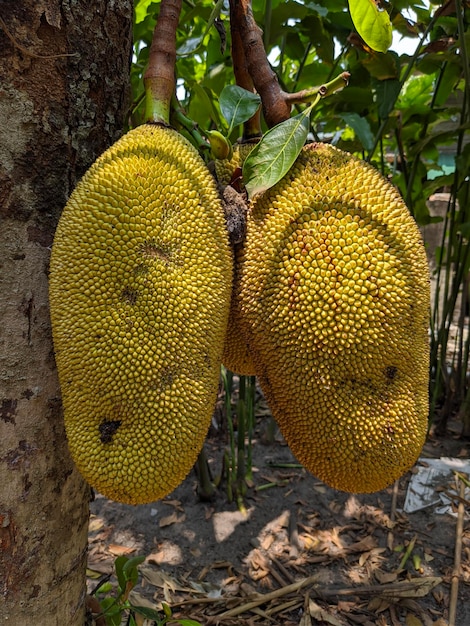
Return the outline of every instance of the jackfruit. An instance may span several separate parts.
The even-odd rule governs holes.
[[[305,146],[290,172],[276,185],[255,200],[248,218],[247,238],[237,259],[236,282],[232,302],[236,302],[238,322],[248,345],[263,392],[290,450],[306,468],[331,487],[350,492],[374,492],[386,487],[414,465],[426,436],[428,409],[428,340],[429,278],[426,256],[419,231],[397,190],[370,165],[329,145],[312,144]]]
[[[157,500],[170,492],[187,476],[203,444],[214,408],[229,310],[233,262],[222,207],[213,178],[195,149],[172,129],[148,123],[127,133],[95,162],[76,187],[60,219],[53,244],[50,272],[50,303],[55,352],[63,398],[65,427],[71,454],[84,478],[101,493],[114,500],[134,504]]]
[[[236,301],[232,297],[229,319],[222,360],[225,367],[235,373],[248,376],[256,375],[256,368],[251,357],[250,350],[243,336],[243,332],[238,319],[239,311]],[[216,178],[222,190],[223,197],[227,196],[227,191],[232,189],[231,185],[234,185],[233,194],[243,194],[242,167],[245,160],[256,144],[257,143],[237,143],[233,148],[233,152],[230,158],[215,160],[215,170]],[[240,242],[234,246],[234,256],[239,255],[244,242]],[[238,266],[235,262],[235,273]],[[238,282],[235,275],[234,282]]]

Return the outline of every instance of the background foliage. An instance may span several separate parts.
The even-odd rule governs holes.
[[[397,185],[425,235],[434,229],[441,238],[430,259],[433,276],[433,305],[430,317],[431,335],[431,419],[435,419],[437,428],[444,429],[449,418],[459,412],[466,436],[470,436],[470,386],[467,373],[469,356],[468,301],[470,265],[470,139],[470,64],[469,3],[464,0],[451,0],[444,3],[402,0],[382,4],[389,14],[393,26],[394,45],[385,53],[372,51],[354,29],[346,0],[253,0],[254,17],[262,30],[267,54],[284,90],[291,92],[328,82],[342,71],[350,71],[350,86],[319,102],[312,112],[310,133],[314,139],[330,142],[371,162]],[[220,112],[219,97],[224,86],[234,83],[230,53],[228,1],[185,0],[178,32],[178,96],[188,116],[203,130],[216,129],[227,134],[227,123]],[[143,74],[160,2],[138,0],[135,7],[134,60],[132,71],[133,105],[129,118],[130,126],[142,122]],[[446,204],[442,215],[433,215],[429,204],[437,192]],[[230,140],[235,141],[242,131],[238,127],[231,130]],[[397,41],[406,37],[406,49]]]

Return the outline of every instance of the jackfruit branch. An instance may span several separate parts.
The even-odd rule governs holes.
[[[232,57],[237,84],[250,91],[252,84],[261,97],[264,118],[269,129],[289,119],[292,105],[316,103],[319,99],[330,95],[346,86],[350,75],[345,71],[328,83],[292,93],[285,92],[281,87],[275,73],[272,69],[267,58],[261,31],[254,19],[250,0],[230,0],[230,17],[232,40]],[[244,50],[239,51],[238,45]]]
[[[169,126],[171,102],[176,88],[175,72],[176,52],[176,33],[182,6],[182,0],[161,0],[160,10],[154,32],[149,54],[149,62],[143,77],[145,93],[145,122],[161,123]]]
[[[230,0],[231,36],[239,37],[243,47],[245,59],[243,65],[250,76],[254,86],[261,98],[264,118],[268,126],[271,127],[290,117],[291,105],[286,101],[284,92],[281,88],[276,75],[268,61],[262,38],[262,32],[256,23],[252,11],[250,0]]]
[[[237,85],[249,92],[255,93],[255,89],[253,80],[248,70],[246,58],[243,47],[243,43],[234,10],[234,2],[230,2],[230,20],[231,42],[231,53],[234,77]],[[255,114],[250,118],[244,122],[242,141],[249,141],[261,136],[261,109],[258,107]]]

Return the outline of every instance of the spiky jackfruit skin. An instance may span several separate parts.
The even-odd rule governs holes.
[[[251,143],[235,143],[230,158],[222,159],[216,159],[214,163],[216,178],[220,185],[225,186],[237,181],[237,176],[241,184],[240,176],[241,172],[238,172],[242,167],[245,160],[257,143],[249,142]]]
[[[232,297],[227,333],[224,346],[222,361],[225,367],[236,374],[249,376],[256,375],[256,368],[253,361],[250,350],[243,335],[242,327],[239,320],[239,310],[237,302]],[[241,169],[246,158],[257,143],[236,143],[233,148],[231,159],[215,160],[215,170],[218,183],[224,187],[233,183],[242,186]],[[235,259],[240,254],[243,244],[237,244],[234,250]],[[235,261],[235,275],[239,264]],[[237,283],[237,279],[234,275],[234,283]]]
[[[203,444],[214,407],[230,301],[233,262],[222,209],[213,179],[194,148],[172,129],[148,124],[130,131],[99,158],[80,181],[63,212],[56,233],[52,252],[50,276],[50,301],[54,343],[63,399],[66,431],[71,454],[84,478],[101,493],[115,501],[136,504],[157,500],[173,490],[183,480],[194,463]]]
[[[238,264],[235,297],[238,301],[239,315],[266,399],[293,454],[311,472],[333,488],[350,492],[375,492],[387,486],[409,469],[418,457],[426,435],[428,408],[428,340],[429,278],[426,256],[418,229],[397,191],[375,169],[350,155],[327,145],[313,144],[305,147],[288,175],[254,202],[248,223],[247,237]]]

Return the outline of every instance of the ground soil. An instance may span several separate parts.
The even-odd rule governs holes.
[[[260,410],[253,443],[253,481],[243,499],[245,511],[228,498],[225,480],[219,485],[212,500],[203,502],[198,496],[198,480],[194,470],[174,492],[162,501],[135,507],[112,502],[97,494],[91,505],[89,541],[89,591],[93,590],[102,576],[112,572],[116,556],[145,555],[146,560],[140,567],[141,579],[131,598],[134,603],[159,608],[164,600],[172,607],[174,617],[198,620],[202,624],[257,624],[295,626],[324,625],[424,626],[448,624],[456,540],[458,497],[453,496],[453,514],[438,515],[435,506],[406,516],[402,509],[411,473],[404,477],[394,486],[372,495],[353,495],[332,490],[298,466],[265,410]],[[470,626],[470,524],[468,516],[464,518],[459,575],[455,625]],[[459,424],[451,424],[446,438],[428,438],[422,457],[470,457],[469,443],[459,438]],[[220,476],[227,435],[221,428],[212,430],[204,447],[213,477]],[[448,491],[456,493],[455,482],[450,481]]]

